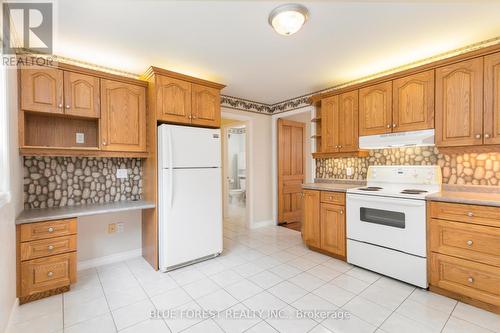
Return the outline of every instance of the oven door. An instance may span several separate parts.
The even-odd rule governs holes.
[[[420,200],[353,194],[347,193],[347,238],[380,246],[423,257],[426,257],[426,205],[424,200]]]

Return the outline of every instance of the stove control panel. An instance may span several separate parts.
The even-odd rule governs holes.
[[[438,185],[442,183],[442,179],[441,168],[438,166],[369,166],[368,170],[367,179],[368,182],[372,181],[381,182],[415,184],[421,184]]]

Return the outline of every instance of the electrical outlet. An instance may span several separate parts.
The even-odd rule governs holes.
[[[353,168],[352,167],[348,167],[347,166],[346,171],[347,176],[352,176],[353,172]]]
[[[84,144],[85,142],[85,134],[83,133],[76,133],[76,143],[79,144]]]
[[[116,226],[117,227],[116,230],[117,233],[123,233],[124,231],[124,223],[117,223]]]
[[[117,169],[116,176],[118,178],[125,179],[123,178],[128,178],[128,170],[126,169]]]
[[[116,232],[117,230],[117,225],[114,223],[110,223],[112,224],[108,224],[108,233],[111,234]]]

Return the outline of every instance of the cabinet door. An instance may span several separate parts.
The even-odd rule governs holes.
[[[439,146],[465,146],[482,144],[483,122],[483,58],[476,58],[436,69],[436,144]]]
[[[96,77],[65,71],[64,74],[64,106],[66,114],[83,117],[98,118],[100,117],[99,94],[99,83],[100,79]]]
[[[220,127],[220,118],[221,114],[220,107],[220,90],[195,84],[192,84],[192,124],[196,125],[212,127]]]
[[[61,70],[47,67],[40,67],[36,68],[21,68],[21,86],[20,90],[21,98],[21,110],[63,114],[63,71]]]
[[[306,245],[315,247],[320,248],[320,192],[313,190],[304,190],[303,203],[302,236],[304,241]]]
[[[393,132],[399,132],[421,130],[434,128],[434,70],[428,71],[401,78],[393,81]]]
[[[101,120],[102,149],[112,151],[146,151],[146,104],[145,99],[146,91],[144,87],[108,80],[101,80],[101,97],[102,101]]]
[[[338,129],[339,125],[338,121],[339,107],[339,96],[337,95],[325,99],[321,101],[321,113],[322,151],[327,153],[332,152],[338,152],[338,141],[339,131]]]
[[[359,125],[359,132],[361,136],[390,133],[392,128],[392,82],[387,82],[364,88],[359,90],[359,106],[360,110]]]
[[[346,232],[345,221],[344,206],[333,205],[329,204],[321,204],[321,218],[320,216],[321,224],[321,249],[342,257],[345,257],[346,253]]]
[[[500,52],[484,57],[485,74],[484,83],[484,100],[485,104],[484,115],[484,144],[500,144]]]
[[[339,116],[338,124],[341,124],[339,131],[339,152],[354,152],[358,150],[359,139],[358,124],[359,119],[358,110],[358,90],[342,94],[339,96]]]
[[[184,81],[158,75],[155,79],[157,100],[156,100],[157,116],[159,120],[169,122],[189,124],[191,123],[191,83]]]

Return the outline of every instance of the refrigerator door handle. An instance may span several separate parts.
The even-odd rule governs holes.
[[[172,208],[173,204],[173,164],[174,166],[173,159],[173,153],[172,148],[173,150],[172,137],[171,130],[172,129],[168,128],[168,132],[169,152],[169,159],[170,163],[169,167],[170,171],[169,176],[169,208]]]

